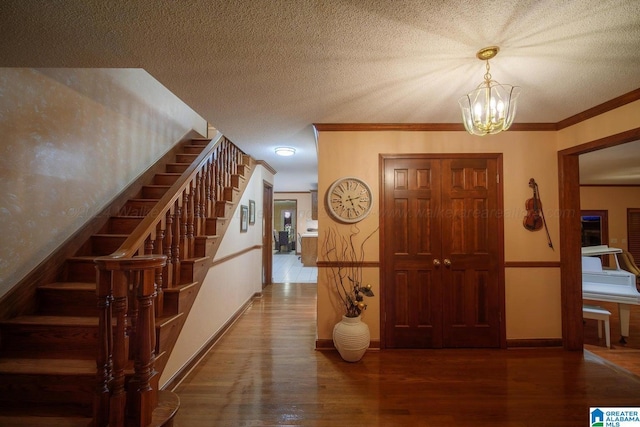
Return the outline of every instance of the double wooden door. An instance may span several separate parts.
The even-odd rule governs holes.
[[[382,319],[384,331],[384,346],[388,348],[493,347],[500,347],[503,299],[500,278],[501,254],[499,236],[501,227],[498,198],[498,156],[467,155],[463,158],[415,156],[398,158],[388,157],[383,158],[384,177],[382,201],[383,217],[383,248]]]

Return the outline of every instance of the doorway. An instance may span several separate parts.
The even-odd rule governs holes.
[[[580,198],[579,155],[597,150],[639,140],[640,136],[640,128],[635,128],[630,130],[562,150],[558,152],[559,200],[559,211],[563,214],[559,216],[560,232],[562,243],[560,249],[561,265],[561,284],[562,328],[563,346],[565,350],[582,351],[584,342],[583,317],[582,309],[583,303],[582,295],[581,242],[580,221],[578,215],[581,209]]]
[[[383,175],[381,205],[381,249],[383,266],[381,271],[383,343],[386,348],[455,348],[459,347],[488,348],[500,347],[505,333],[503,322],[504,302],[504,285],[502,232],[502,190],[498,178],[501,167],[501,155],[478,155],[469,154],[444,156],[422,155],[382,156]]]
[[[263,195],[262,218],[263,223],[262,252],[262,286],[263,290],[267,285],[273,283],[273,267],[272,269],[273,251],[272,249],[273,245],[272,241],[273,231],[273,213],[273,188],[272,184],[266,181],[263,181]]]
[[[297,229],[297,200],[281,199],[276,199],[274,203],[273,225],[275,245],[275,250],[280,253],[286,253],[299,250],[296,243]]]

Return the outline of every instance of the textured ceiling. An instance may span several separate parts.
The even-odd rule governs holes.
[[[316,186],[316,152],[312,123],[460,123],[457,99],[480,83],[485,67],[474,56],[478,48],[499,44],[502,52],[490,63],[494,80],[523,87],[516,123],[555,123],[640,87],[640,0],[590,0],[576,1],[538,0],[512,1],[272,0],[205,1],[201,0],[5,0],[0,2],[0,67],[142,67],[248,153],[271,164],[277,170],[275,191],[305,191]],[[291,145],[299,150],[294,158],[280,159],[273,155],[274,146]]]

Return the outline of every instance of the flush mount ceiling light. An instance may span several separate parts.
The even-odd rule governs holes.
[[[291,147],[279,147],[275,148],[275,153],[281,156],[291,156],[295,154],[295,148]]]
[[[517,99],[520,93],[520,87],[499,84],[491,78],[489,60],[495,57],[499,51],[499,47],[491,46],[479,50],[476,55],[478,59],[486,61],[486,71],[483,82],[473,91],[459,99],[465,128],[470,134],[482,136],[489,134],[495,134],[508,129],[515,118]]]

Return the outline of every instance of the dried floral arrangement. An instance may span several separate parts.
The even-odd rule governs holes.
[[[348,236],[339,234],[334,228],[330,228],[325,234],[323,245],[323,252],[324,258],[331,266],[328,270],[340,300],[344,307],[346,317],[358,317],[367,306],[363,298],[374,296],[370,284],[363,284],[362,275],[364,256],[364,246],[366,242],[378,229],[369,234],[359,245],[355,244],[361,229],[353,225]]]

